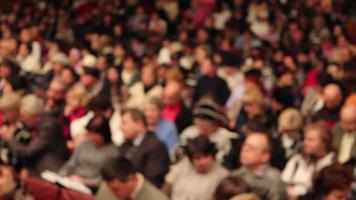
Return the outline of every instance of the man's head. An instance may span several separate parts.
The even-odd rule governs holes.
[[[162,101],[165,107],[166,106],[174,106],[180,103],[181,100],[182,84],[178,82],[173,81],[168,83],[167,84],[164,88],[162,94]]]
[[[37,124],[40,117],[44,111],[44,103],[42,99],[41,99],[37,96],[33,94],[29,94],[22,98],[20,105],[20,115],[21,121],[25,123],[28,126],[34,128]]]
[[[144,114],[140,110],[133,108],[127,108],[129,109],[124,109],[121,114],[121,128],[125,139],[128,140],[133,140],[139,136],[140,135],[145,133],[146,131],[146,122]]]
[[[56,78],[51,81],[48,89],[47,90],[46,95],[48,100],[53,100],[51,101],[57,102],[61,100],[64,100],[66,91],[66,86],[65,82],[61,79],[60,78]]]
[[[136,172],[131,162],[125,158],[124,157],[115,158],[115,159],[107,161],[106,163],[102,169],[102,174],[103,178],[108,186],[116,197],[121,198],[129,198],[135,189],[138,181],[138,176],[137,178]]]
[[[150,127],[150,125],[156,126],[159,122],[161,118],[161,113],[163,106],[161,101],[157,98],[150,98],[145,102],[143,110],[146,118],[147,123]]]
[[[250,133],[246,138],[242,147],[242,149],[240,155],[240,161],[243,166],[252,171],[257,169],[261,166],[269,162],[271,156],[270,151],[271,153],[271,145],[270,138],[266,133],[262,133],[256,132],[254,133]]]
[[[332,83],[325,86],[323,90],[323,94],[325,105],[326,107],[331,109],[339,107],[342,100],[342,92],[340,88],[337,84]]]
[[[90,89],[99,81],[100,77],[100,72],[97,68],[93,67],[83,67],[83,72],[80,77],[80,81],[83,86],[88,89]]]
[[[211,142],[207,137],[199,136],[198,137],[189,141],[185,148],[185,151],[191,162],[196,170],[200,173],[205,173],[209,172],[215,161],[215,155],[217,152],[217,150],[214,143]]]
[[[354,105],[348,105],[346,106],[345,106],[341,109],[340,116],[341,127],[347,132],[356,132],[356,106]]]
[[[201,63],[200,68],[200,73],[204,76],[214,76],[216,73],[216,68],[211,58],[206,57]]]

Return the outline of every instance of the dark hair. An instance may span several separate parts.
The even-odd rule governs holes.
[[[352,174],[352,169],[349,167],[338,164],[334,164],[324,168],[318,173],[313,182],[313,194],[315,195],[315,199],[321,199],[330,193],[331,191],[336,190],[342,190],[351,187],[352,179],[353,175]]]
[[[6,79],[7,81],[11,86],[14,91],[16,91],[22,89],[26,89],[27,87],[26,81],[23,77],[16,75],[12,75],[14,76],[11,76]]]
[[[133,165],[130,160],[124,157],[118,157],[107,161],[104,165],[101,171],[102,171],[102,175],[104,180],[109,181],[116,179],[120,181],[125,182],[128,180],[129,175],[132,175],[136,173],[136,172]]]
[[[1,66],[5,66],[9,68],[12,74],[13,75],[14,75],[18,74],[21,68],[20,67],[16,61],[12,59],[8,58],[4,58],[1,64]]]
[[[111,137],[111,133],[108,119],[107,119],[102,115],[95,115],[88,123],[86,127],[87,131],[89,132],[93,132],[96,134],[100,134],[104,139],[104,143],[107,144],[111,143],[112,142]]]
[[[144,113],[140,110],[136,108],[126,108],[122,110],[121,115],[123,115],[127,113],[129,113],[131,117],[132,120],[136,122],[141,122],[145,125],[143,126],[147,126],[147,123]]]
[[[101,78],[100,77],[100,70],[96,68],[86,67],[88,66],[83,66],[83,74],[91,76],[97,79]]]
[[[113,110],[111,103],[110,98],[109,96],[99,95],[94,97],[89,101],[88,105],[88,109],[90,110],[97,111],[105,111],[109,109]]]
[[[74,79],[74,83],[77,82],[80,78],[78,74],[75,70],[75,69],[69,66],[65,66],[64,69],[64,70],[68,70],[70,72]]]
[[[217,200],[228,200],[235,196],[240,194],[245,193],[251,192],[251,190],[247,183],[242,179],[241,178],[232,176],[228,176],[221,181],[217,187],[214,194],[214,199]]]
[[[190,158],[188,159],[192,160],[194,155],[200,154],[205,155],[210,155],[214,157],[215,159],[215,153],[216,155],[217,151],[215,144],[212,142],[206,137],[202,136],[199,136],[195,138],[188,141],[187,145],[184,148],[186,155]]]

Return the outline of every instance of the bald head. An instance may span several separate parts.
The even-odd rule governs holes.
[[[341,124],[342,128],[348,132],[356,131],[356,106],[354,105],[347,105],[343,107],[340,113]]]
[[[325,86],[323,90],[323,94],[325,103],[325,106],[328,108],[337,108],[340,104],[342,100],[342,92],[340,88],[337,84],[329,84]]]
[[[172,106],[178,104],[181,99],[182,86],[179,82],[171,81],[173,82],[168,82],[163,91],[162,96],[162,100],[164,105]]]

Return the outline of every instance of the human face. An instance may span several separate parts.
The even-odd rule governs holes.
[[[0,67],[0,77],[5,78],[9,77],[10,75],[11,77],[11,71],[9,67],[3,64],[1,64]]]
[[[121,118],[121,127],[123,134],[124,138],[128,140],[133,140],[137,137],[139,133],[139,129],[138,128],[139,124],[133,120],[131,114],[129,113],[124,113]]]
[[[47,98],[50,99],[57,101],[63,99],[64,97],[65,90],[64,89],[63,85],[59,84],[61,83],[56,82],[52,82],[49,86],[48,90],[47,91]]]
[[[243,108],[246,112],[249,119],[251,119],[256,116],[262,114],[263,112],[262,106],[257,103],[251,102],[246,102],[243,104]]]
[[[94,84],[96,81],[96,79],[92,76],[87,74],[83,74],[80,78],[80,81],[85,88],[91,88]]]
[[[142,82],[145,86],[151,86],[155,84],[155,76],[156,76],[151,69],[144,69],[141,74],[141,78]]]
[[[96,132],[88,132],[87,136],[88,136],[89,141],[91,142],[96,146],[102,146],[104,143],[104,139],[102,135],[100,133]]]
[[[67,97],[66,95],[66,104],[72,107],[73,108],[78,108],[80,105],[80,98],[76,95],[71,93],[68,93]]]
[[[210,120],[201,119],[195,118],[194,120],[194,124],[197,128],[199,132],[200,135],[208,136],[214,133],[217,127],[216,126],[215,122],[214,122]]]
[[[304,153],[308,155],[315,155],[321,152],[324,152],[325,150],[325,149],[320,137],[320,133],[316,130],[312,130],[312,129],[305,132],[304,145]]]
[[[151,125],[156,125],[159,121],[161,117],[161,113],[160,109],[156,106],[152,104],[148,103],[144,106],[144,113],[148,124]]]
[[[336,190],[333,190],[326,195],[322,200],[347,200],[350,198],[348,198],[350,193],[350,189],[342,189],[344,190],[338,189],[334,189]]]
[[[248,168],[252,168],[260,166],[262,164],[266,164],[269,159],[269,152],[267,151],[268,141],[266,136],[261,133],[256,134],[252,133],[247,136],[247,137],[242,147],[240,155],[240,163]]]
[[[192,160],[193,165],[194,167],[198,172],[199,173],[206,173],[210,170],[214,163],[214,159],[212,155],[208,155],[196,154],[198,155],[193,155]]]
[[[129,198],[133,191],[135,187],[133,180],[130,179],[133,179],[129,177],[129,178],[126,182],[115,179],[111,181],[108,181],[106,182],[108,186],[116,197],[121,198]]]
[[[73,75],[70,70],[66,69],[64,69],[61,73],[61,77],[64,82],[68,85],[70,85],[75,82],[75,79]]]

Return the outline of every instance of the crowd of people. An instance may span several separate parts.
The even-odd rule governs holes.
[[[27,177],[40,177],[43,172],[48,170],[88,187],[97,200],[133,199],[138,200],[300,200],[349,200],[356,199],[356,31],[356,1],[350,0],[97,0],[26,1],[0,1],[0,199],[20,197]]]

